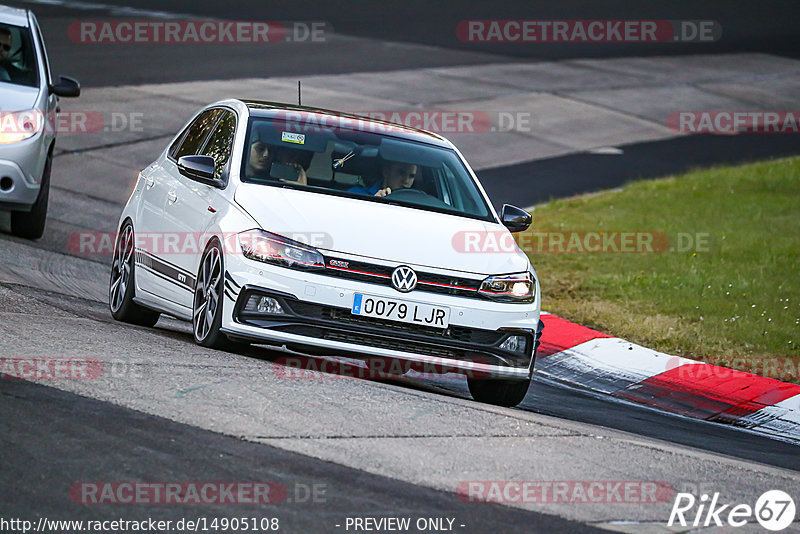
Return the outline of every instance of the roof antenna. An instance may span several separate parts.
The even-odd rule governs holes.
[[[301,93],[301,82],[302,81],[298,80],[298,106],[302,106]]]

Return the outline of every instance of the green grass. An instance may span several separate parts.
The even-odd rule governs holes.
[[[797,382],[800,359],[800,234],[800,157],[748,165],[698,170],[685,175],[631,183],[619,190],[551,202],[535,207],[533,228],[517,238],[529,255],[541,280],[544,310],[666,353],[687,356]],[[542,252],[530,252],[525,243],[537,243],[536,232],[638,231],[665,233],[672,249],[654,253],[549,253],[547,244]],[[680,234],[686,246],[686,236],[700,236],[708,242],[678,251]],[[783,358],[780,372],[770,368],[776,358]],[[665,242],[656,236],[655,246]],[[773,358],[772,364],[758,361]],[[783,366],[788,363],[794,376]]]

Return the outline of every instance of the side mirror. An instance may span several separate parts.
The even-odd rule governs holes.
[[[510,232],[514,233],[523,231],[529,228],[532,222],[532,216],[527,212],[515,206],[504,204],[501,213],[501,218],[503,225],[507,227]]]
[[[79,97],[81,92],[81,87],[79,82],[73,78],[64,76],[59,76],[57,83],[50,86],[50,92],[61,97]]]
[[[184,176],[198,182],[215,187],[220,188],[224,187],[224,182],[214,177],[215,169],[215,161],[213,157],[201,155],[193,155],[189,156],[184,156],[180,157],[177,164],[179,172]]]

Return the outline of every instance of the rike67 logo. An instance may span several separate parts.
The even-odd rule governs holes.
[[[790,526],[794,520],[796,511],[795,503],[791,496],[782,490],[771,490],[762,494],[756,501],[754,506],[747,504],[722,504],[719,499],[720,495],[717,491],[711,496],[704,494],[697,498],[692,493],[677,493],[667,525],[672,526],[677,524],[683,527],[690,526],[697,527],[722,526],[741,527],[756,521],[765,529],[771,531],[781,531]]]

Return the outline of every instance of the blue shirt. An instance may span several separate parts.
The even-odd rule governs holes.
[[[355,186],[348,189],[348,192],[353,193],[366,195],[370,196],[374,196],[380,189],[380,180],[368,188],[361,186]]]

